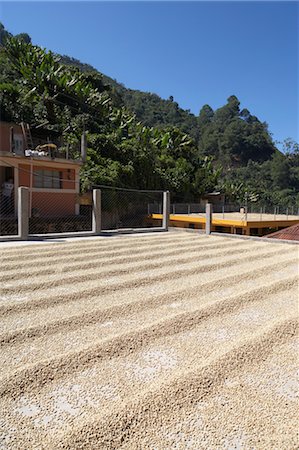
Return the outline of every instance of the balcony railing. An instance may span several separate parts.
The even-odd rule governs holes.
[[[80,143],[69,145],[71,144],[62,144],[61,142],[57,142],[53,141],[49,142],[42,141],[39,139],[33,139],[33,145],[27,149],[23,147],[22,149],[19,145],[16,149],[13,145],[9,152],[3,151],[0,147],[0,153],[10,153],[14,155],[29,157],[38,158],[63,159],[72,160],[81,160],[80,147]]]

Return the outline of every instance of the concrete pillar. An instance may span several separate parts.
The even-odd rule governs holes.
[[[29,189],[25,187],[19,187],[18,190],[18,237],[22,240],[26,240],[28,239],[29,229]]]
[[[169,226],[170,210],[170,193],[169,191],[165,191],[164,193],[163,191],[163,213],[162,226],[165,231],[168,231]]]
[[[213,209],[212,204],[208,203],[206,205],[206,224],[205,231],[206,229],[206,234],[209,235],[211,234],[212,226],[212,215]]]
[[[94,189],[93,192],[92,213],[92,232],[96,235],[100,234],[101,230],[101,190],[99,189]]]

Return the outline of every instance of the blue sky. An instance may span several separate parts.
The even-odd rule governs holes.
[[[166,99],[172,94],[180,106],[197,114],[203,104],[208,103],[215,109],[225,103],[228,96],[234,94],[239,98],[242,107],[247,107],[251,112],[267,122],[275,140],[281,140],[290,137],[298,141],[298,3],[282,1],[250,2],[239,1],[227,2],[156,2],[69,2],[2,2],[0,8],[0,19],[11,33],[28,32],[34,43],[59,53],[69,55],[91,64],[103,73],[123,83],[128,87],[156,93]]]

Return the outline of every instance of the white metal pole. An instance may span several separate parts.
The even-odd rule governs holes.
[[[206,231],[206,235],[210,235],[211,234],[212,224],[212,213],[213,209],[212,208],[212,204],[208,203],[206,205],[206,225],[205,229]]]
[[[93,192],[92,216],[92,232],[96,235],[100,234],[101,230],[101,190],[99,189],[94,189]]]
[[[170,219],[170,193],[169,191],[165,191],[164,193],[163,191],[163,213],[162,226],[165,231],[168,231]]]

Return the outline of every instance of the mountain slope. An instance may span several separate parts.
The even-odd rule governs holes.
[[[91,65],[83,63],[76,59],[63,55],[61,58],[61,62],[67,65],[75,66],[84,72],[93,72],[99,74],[102,78],[104,83],[110,86],[121,95],[124,104],[132,113],[136,114],[137,119],[143,122],[147,126],[153,127],[170,126],[177,126],[196,140],[198,140],[199,135],[198,118],[191,113],[183,109],[171,98],[167,100],[163,99],[156,94],[127,88],[122,84],[100,72]]]

